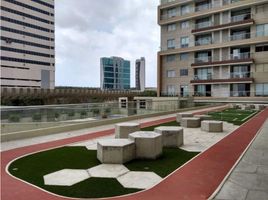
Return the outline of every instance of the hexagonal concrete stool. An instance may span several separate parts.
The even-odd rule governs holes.
[[[89,173],[91,177],[104,178],[116,178],[128,172],[130,170],[123,165],[119,164],[102,164],[88,169],[88,173]]]
[[[155,132],[161,134],[162,134],[162,142],[164,147],[181,147],[179,146],[183,145],[183,128],[174,126],[161,126],[163,127],[158,127],[154,129]]]
[[[251,104],[249,105],[250,109],[255,109],[255,105],[253,104]]]
[[[130,134],[129,137],[131,140],[135,141],[136,149],[136,158],[156,159],[158,157],[162,154],[162,146],[163,148],[162,141],[162,136],[161,134],[149,131],[139,131]]]
[[[193,114],[191,113],[177,113],[176,116],[176,120],[177,122],[181,122],[181,119],[184,118],[189,117],[193,117]]]
[[[90,178],[90,176],[87,171],[87,170],[69,169],[62,169],[64,170],[57,171],[53,173],[48,174],[43,177],[44,179],[44,183],[45,185],[64,186],[71,186],[75,184],[83,181],[89,178]]]
[[[115,127],[115,138],[128,138],[128,136],[129,134],[140,130],[140,124],[138,123],[119,123],[121,124],[116,124]]]
[[[206,120],[211,120],[212,118],[212,116],[208,115],[194,115],[194,117],[199,118],[200,118],[201,121]]]
[[[117,178],[117,179],[122,186],[126,188],[144,189],[148,189],[154,186],[160,182],[161,182],[162,178],[153,172],[147,172],[135,171],[131,171]]]
[[[252,109],[250,105],[246,105],[244,108],[244,110],[251,110]]]
[[[213,121],[208,120],[206,121],[207,120],[201,122],[201,130],[209,132],[223,132],[223,122],[221,121]]]
[[[200,118],[192,117],[188,117],[190,118],[182,118],[181,122],[181,126],[183,127],[190,128],[196,128],[200,127],[200,120],[201,122]]]
[[[109,164],[121,164],[129,161],[135,158],[135,144],[132,140],[126,139],[104,139],[106,140],[102,140],[97,143],[97,156],[98,160],[102,163]]]

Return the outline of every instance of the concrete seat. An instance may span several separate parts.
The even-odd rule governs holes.
[[[176,120],[177,122],[181,122],[181,119],[184,118],[189,117],[193,117],[193,114],[191,113],[177,113],[176,116]]]
[[[161,134],[150,131],[137,131],[139,132],[132,133],[128,136],[131,140],[135,141],[136,149],[136,158],[155,159],[161,155],[162,153],[162,146],[163,148],[162,141],[162,136]]]
[[[223,122],[221,121],[213,121],[208,120],[206,121],[207,120],[201,122],[201,130],[208,132],[223,132]]]
[[[105,139],[107,140],[102,140],[97,143],[97,157],[100,162],[106,164],[122,164],[127,162],[135,158],[135,145],[134,141],[127,139]]]
[[[121,124],[116,124],[115,127],[115,138],[128,138],[128,136],[129,134],[140,130],[140,124],[138,123],[119,123]]]
[[[194,115],[194,117],[199,118],[200,118],[201,121],[206,120],[211,120],[212,118],[212,116],[208,115]]]
[[[263,105],[258,105],[257,108],[259,110],[264,110],[265,108],[265,106]]]
[[[200,127],[200,120],[201,122],[200,118],[192,117],[188,117],[186,118],[182,118],[181,122],[181,126],[183,127],[190,128],[196,128]]]
[[[161,134],[162,134],[162,142],[164,147],[181,147],[179,146],[183,145],[183,128],[174,126],[161,126],[163,127],[158,127],[154,129],[155,132]]]

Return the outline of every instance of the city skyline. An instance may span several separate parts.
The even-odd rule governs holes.
[[[113,56],[122,57],[131,61],[131,87],[135,87],[135,60],[140,57],[145,57],[147,62],[146,73],[146,87],[156,87],[157,61],[157,53],[160,43],[160,31],[157,22],[157,8],[158,2],[145,2],[141,0],[130,1],[114,0],[107,7],[107,1],[101,0],[97,2],[78,0],[74,2],[70,0],[66,0],[64,4],[60,4],[59,1],[55,1],[56,43],[56,86],[70,86],[93,87],[99,87],[100,83],[99,59],[102,57],[109,57]],[[72,15],[68,14],[72,11]],[[144,34],[145,32],[151,34]]]

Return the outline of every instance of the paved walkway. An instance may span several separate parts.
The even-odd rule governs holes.
[[[267,119],[262,129],[252,144],[238,164],[235,168],[222,187],[214,199],[216,200],[267,200],[268,198],[268,121]]]
[[[151,189],[132,195],[121,197],[109,198],[112,199],[153,199],[157,200],[168,199],[172,200],[183,199],[207,199],[215,190],[247,146],[254,137],[268,116],[268,109],[266,109],[215,145],[175,172],[159,184]],[[112,134],[115,131],[112,129],[102,131],[64,139],[19,148],[3,152],[1,152],[1,166],[2,180],[1,178],[2,187],[1,196],[3,200],[31,200],[33,199],[52,200],[69,199],[67,198],[59,197],[48,193],[11,177],[6,173],[5,168],[9,162],[18,157],[30,153],[60,146],[72,143]],[[148,122],[142,124],[142,127],[154,125],[174,120],[174,117]]]

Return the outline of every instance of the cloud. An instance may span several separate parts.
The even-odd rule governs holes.
[[[144,56],[146,59],[146,86],[156,86],[157,53],[159,45],[159,28],[157,24],[157,9],[158,1],[130,0],[100,0],[96,1],[90,0],[68,0],[60,1],[56,0],[56,85],[61,86],[66,85],[71,86],[100,87],[100,57],[120,56],[131,61],[131,85],[135,87],[135,60]]]

